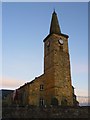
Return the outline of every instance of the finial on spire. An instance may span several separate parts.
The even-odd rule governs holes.
[[[54,7],[53,12],[55,14],[56,14],[55,9]]]

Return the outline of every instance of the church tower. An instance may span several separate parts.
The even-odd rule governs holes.
[[[51,22],[49,35],[44,39],[44,73],[40,76],[39,77],[35,77],[35,79],[28,83],[26,83],[22,86],[16,90],[18,95],[17,99],[13,101],[12,96],[13,95],[9,95],[7,98],[7,103],[9,104],[17,103],[21,105],[25,105],[44,106],[76,106],[79,104],[77,100],[76,101],[76,96],[74,93],[74,87],[72,86],[71,79],[70,62],[70,58],[68,46],[68,40],[69,36],[61,32],[61,27],[60,29],[59,23],[56,12],[55,11],[52,13],[52,17]],[[14,96],[16,96],[15,93]]]
[[[68,40],[69,36],[65,34],[62,34],[61,29],[59,25],[59,24],[56,12],[54,11],[52,15],[51,23],[50,28],[50,32],[48,36],[44,39],[44,69],[45,81],[46,89],[45,87],[46,94],[45,94],[47,101],[46,99],[47,104],[50,104],[55,105],[53,104],[62,105],[67,105],[72,106],[73,104],[73,92],[71,80],[70,63],[70,58],[68,46]]]

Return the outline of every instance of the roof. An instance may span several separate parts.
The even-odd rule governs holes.
[[[59,24],[57,15],[55,11],[55,9],[52,15],[51,23],[50,28],[50,34],[55,33],[56,34],[60,34],[61,32]]]
[[[63,36],[67,38],[69,38],[69,36],[65,34],[61,33],[60,25],[59,24],[57,15],[54,9],[54,12],[53,12],[50,26],[50,31],[48,36],[43,40],[44,42],[53,34],[55,34]]]

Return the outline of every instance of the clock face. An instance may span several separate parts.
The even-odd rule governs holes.
[[[59,39],[59,42],[62,46],[63,44],[64,43],[62,39]]]

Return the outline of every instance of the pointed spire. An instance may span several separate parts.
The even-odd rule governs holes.
[[[55,33],[56,34],[60,34],[61,32],[58,20],[57,15],[55,11],[55,8],[54,11],[52,15],[51,23],[50,28],[50,34]]]

